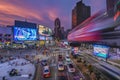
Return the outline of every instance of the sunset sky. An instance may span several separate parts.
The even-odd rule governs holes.
[[[58,17],[61,21],[61,25],[67,29],[71,28],[71,12],[74,7],[77,4],[75,3],[81,0],[0,0],[0,24],[7,25],[12,25],[14,24],[14,20],[20,20],[24,21],[25,19],[26,18],[28,22],[31,22],[44,25],[49,27],[53,29],[54,27],[54,23],[55,17],[56,19]],[[98,11],[102,9],[106,9],[106,0],[83,0],[83,2],[87,5],[91,6],[92,12],[91,10],[92,14],[92,15]]]

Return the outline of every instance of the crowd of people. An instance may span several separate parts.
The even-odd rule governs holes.
[[[2,67],[5,67],[4,65],[8,65],[9,68],[9,70],[7,68],[6,71],[3,71],[6,72],[4,76],[0,76],[0,77],[2,77],[2,80],[9,80],[9,79],[11,76],[21,76],[21,75],[24,75],[24,71],[26,75],[26,69],[25,68],[23,68],[24,66],[29,65],[31,64],[30,61],[28,61],[22,58],[18,58],[17,56],[16,58],[13,58],[12,59],[10,57],[4,57],[0,59],[0,61],[2,61],[0,64],[2,69]],[[34,74],[30,72],[27,73],[28,74],[28,78],[31,78],[32,75]],[[10,76],[7,76],[6,73]],[[3,72],[1,72],[1,75]],[[5,59],[4,58],[5,58]],[[3,61],[4,60],[4,61]],[[4,68],[3,68],[4,69]],[[28,70],[27,71],[28,71]]]

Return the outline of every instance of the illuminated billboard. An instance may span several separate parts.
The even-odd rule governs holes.
[[[52,31],[49,27],[48,29],[48,35],[51,36],[52,35]]]
[[[74,54],[78,54],[79,47],[78,49],[78,47],[74,47]]]
[[[13,31],[14,29],[14,40],[16,41],[19,40],[17,41],[22,40],[24,40],[22,41],[27,40],[37,40],[37,29],[33,28],[26,28],[18,27],[14,27]]]
[[[103,58],[108,58],[109,47],[104,45],[100,45],[94,44],[93,47],[94,45],[94,50],[93,54],[96,56]]]
[[[42,25],[39,25],[39,30],[38,31],[39,35],[49,36],[52,35],[52,30],[49,28]]]
[[[52,37],[46,37],[46,40],[52,40]]]
[[[46,40],[46,37],[45,36],[41,36],[40,34],[39,39],[40,40]]]

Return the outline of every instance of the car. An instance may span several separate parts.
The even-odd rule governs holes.
[[[74,69],[73,63],[72,65],[71,63],[67,65],[68,72],[72,72],[71,73],[75,72],[75,67]]]
[[[41,63],[42,66],[46,66],[47,64],[47,60],[42,60]]]
[[[62,55],[58,55],[58,61],[62,61],[63,60],[63,56]]]
[[[50,71],[49,66],[44,66],[43,69],[43,77],[46,78],[50,77]]]
[[[66,56],[65,58],[67,62],[70,62],[71,61],[69,56]]]
[[[62,63],[58,63],[58,69],[59,71],[63,71],[64,69],[64,64]]]

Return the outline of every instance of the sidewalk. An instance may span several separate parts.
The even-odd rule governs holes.
[[[80,70],[85,77],[86,80],[96,80],[96,76],[94,72],[91,72],[91,75],[90,73],[87,65],[84,64],[84,62],[77,62],[77,59],[74,59],[72,55],[71,54],[70,57]]]
[[[114,60],[108,59],[107,61],[108,63],[113,65],[119,68],[120,68],[120,60]],[[92,57],[95,58],[96,58],[95,55],[94,57],[91,51],[81,51],[88,54]]]
[[[22,58],[18,59],[18,58],[13,60],[0,64],[0,80],[2,80],[2,77],[4,76],[8,79],[6,80],[32,80],[35,72],[35,66],[28,61]],[[10,73],[12,69],[16,69],[17,71],[16,75],[17,73],[17,76],[15,75],[11,77],[9,73]],[[31,78],[29,79],[29,74],[32,74]]]

